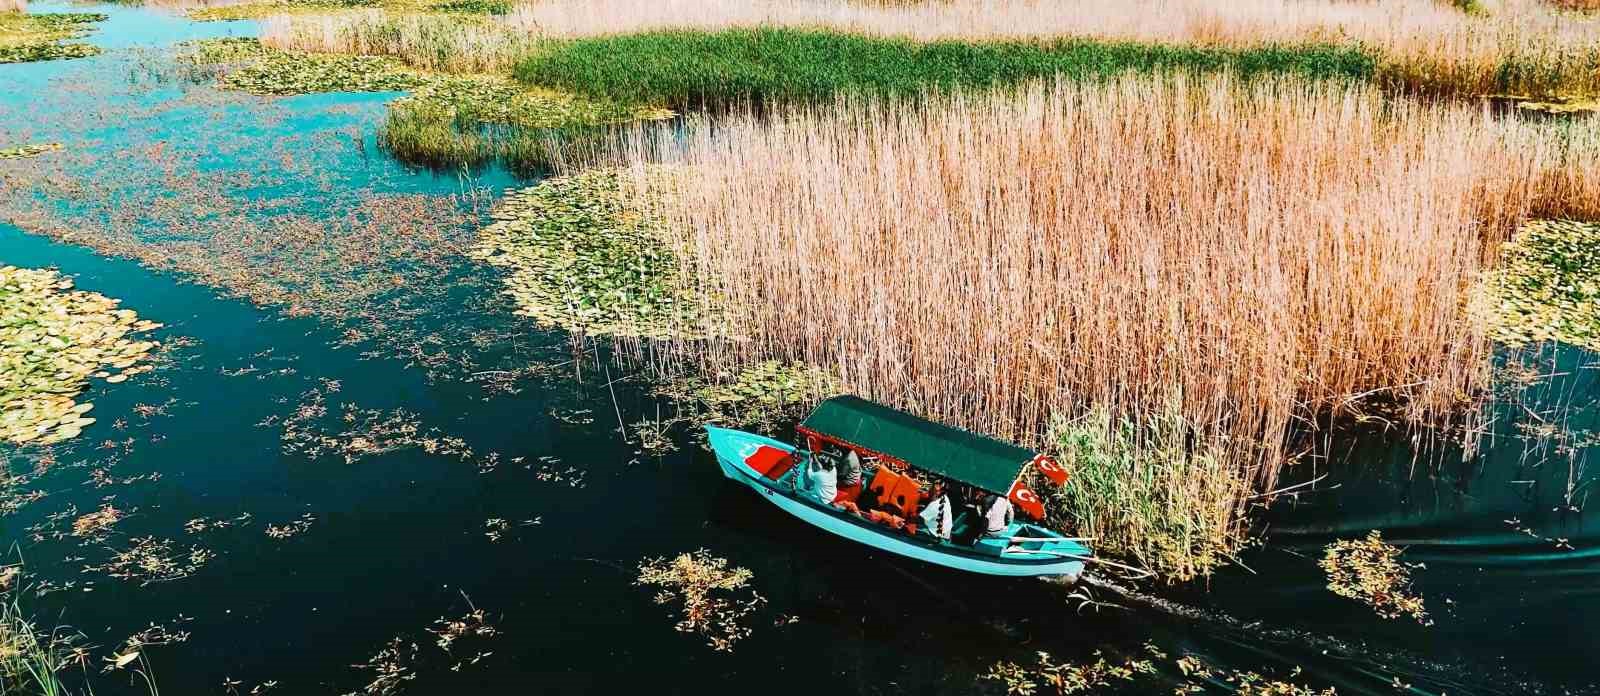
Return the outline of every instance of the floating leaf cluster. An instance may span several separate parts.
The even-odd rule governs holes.
[[[95,13],[61,13],[31,14],[16,12],[0,12],[0,63],[28,62],[93,56],[101,52],[98,47],[85,43],[69,41],[86,35],[93,29],[90,25],[106,20],[108,15]]]
[[[802,363],[770,360],[738,369],[707,369],[662,379],[654,388],[655,394],[672,399],[682,411],[678,420],[688,421],[696,425],[707,422],[766,431],[774,430],[784,423],[793,421],[820,400],[841,393],[844,387],[836,376],[824,369]]]
[[[198,546],[191,546],[186,549],[178,547],[171,539],[160,539],[150,536],[132,539],[126,549],[116,552],[110,560],[103,564],[85,567],[89,571],[97,571],[118,579],[138,582],[142,585],[179,580],[191,576],[215,556],[214,552]]]
[[[704,548],[690,553],[683,553],[671,559],[661,558],[646,559],[639,564],[635,585],[662,587],[653,599],[657,604],[666,604],[677,600],[683,603],[682,618],[676,625],[678,632],[702,634],[713,649],[720,652],[730,652],[736,642],[751,635],[751,629],[741,624],[742,620],[765,604],[766,600],[751,589],[747,596],[741,596],[754,575],[748,569],[737,567],[729,568],[727,559],[714,557]]]
[[[0,440],[16,443],[50,444],[76,437],[95,420],[85,415],[93,405],[73,401],[93,376],[115,384],[151,368],[137,363],[147,360],[156,343],[129,338],[134,334],[159,328],[159,324],[139,319],[134,311],[117,308],[118,301],[96,293],[72,290],[72,281],[50,270],[34,270],[0,266]]]
[[[1600,224],[1565,221],[1536,221],[1525,226],[1515,238],[1503,247],[1502,266],[1490,274],[1483,285],[1479,305],[1486,314],[1495,338],[1510,345],[1553,340],[1600,351]]]
[[[45,143],[43,144],[30,144],[12,148],[0,149],[0,160],[31,158],[46,153],[62,149],[62,143]]]
[[[556,327],[578,334],[654,338],[689,337],[703,333],[707,301],[686,283],[683,265],[671,248],[660,219],[651,210],[631,208],[620,175],[615,171],[593,170],[572,176],[550,179],[534,187],[510,192],[493,215],[495,222],[480,231],[480,242],[471,253],[476,258],[507,269],[504,289],[517,305],[517,313],[547,327]]]
[[[1048,687],[1048,692],[1061,696],[1084,693],[1098,693],[1115,685],[1134,681],[1138,677],[1157,673],[1154,664],[1150,659],[1131,657],[1119,662],[1109,662],[1102,652],[1096,650],[1093,662],[1081,665],[1068,662],[1058,662],[1048,652],[1038,651],[1034,664],[1024,665],[1008,661],[997,663],[984,675],[985,679],[1003,684],[1007,694],[1013,696],[1032,696],[1041,692],[1041,688]],[[1151,645],[1146,650],[1159,654]]]
[[[1411,591],[1411,568],[1399,560],[1402,550],[1384,542],[1379,531],[1373,529],[1364,540],[1339,540],[1327,546],[1319,565],[1328,577],[1328,589],[1340,596],[1360,601],[1370,606],[1381,618],[1392,619],[1407,615],[1426,625],[1430,625],[1422,598]]]

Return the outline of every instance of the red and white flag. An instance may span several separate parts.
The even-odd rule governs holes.
[[[1064,485],[1068,479],[1068,471],[1052,458],[1043,454],[1039,454],[1031,461],[1034,466],[1057,486]]]
[[[1019,509],[1029,516],[1036,520],[1042,520],[1045,513],[1042,500],[1037,493],[1023,483],[1019,478],[1012,485],[1006,497]]]

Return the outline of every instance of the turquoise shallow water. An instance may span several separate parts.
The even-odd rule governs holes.
[[[156,377],[90,388],[99,421],[32,484],[49,495],[0,520],[35,582],[62,589],[28,600],[33,611],[77,628],[106,649],[147,624],[184,618],[190,641],[148,651],[163,694],[224,694],[227,680],[280,683],[274,693],[342,693],[359,689],[370,676],[353,668],[398,635],[422,644],[407,693],[813,692],[819,687],[842,693],[973,693],[989,664],[1045,650],[1064,658],[1135,653],[1148,640],[1169,653],[1192,652],[1224,666],[1282,675],[1302,666],[1302,681],[1359,694],[1595,693],[1587,655],[1600,650],[1595,523],[1564,507],[1570,483],[1580,504],[1595,477],[1586,448],[1569,457],[1527,456],[1509,408],[1486,455],[1465,461],[1446,448],[1418,460],[1411,448],[1380,432],[1343,433],[1287,483],[1328,475],[1314,490],[1263,512],[1265,541],[1204,587],[1164,591],[1177,613],[1141,607],[1076,610],[1060,589],[1031,582],[969,578],[873,554],[775,515],[761,501],[721,479],[708,456],[686,439],[667,456],[640,455],[614,428],[668,410],[632,380],[607,387],[608,361],[518,322],[492,290],[492,272],[460,259],[428,267],[438,282],[401,285],[364,316],[328,321],[259,308],[147,257],[147,266],[0,225],[0,263],[57,269],[161,323],[160,339],[192,339]],[[200,24],[142,8],[72,6],[112,14],[92,40],[108,50],[96,59],[0,66],[0,143],[62,141],[68,150],[27,163],[0,163],[0,212],[55,228],[110,227],[134,241],[197,239],[218,226],[255,225],[253,235],[297,234],[342,216],[374,196],[417,196],[481,220],[483,197],[515,182],[501,171],[430,174],[388,160],[372,142],[389,93],[269,98],[220,93],[171,64],[170,44],[187,38],[253,34],[251,22]],[[753,634],[728,656],[672,630],[670,613],[632,583],[638,559],[703,548],[751,569],[768,606],[752,618]],[[481,456],[471,462],[410,449],[346,461],[283,451],[283,422],[313,389],[324,394],[335,424],[342,405],[411,412],[421,424],[462,438]],[[1436,624],[1384,620],[1327,592],[1315,561],[1326,543],[1372,530],[1406,546]],[[83,570],[145,535],[216,553],[191,577],[142,587]],[[1568,404],[1567,426],[1594,427],[1595,356],[1561,350],[1535,405]],[[468,601],[492,615],[502,634],[453,657],[435,650],[425,627],[468,610]],[[132,512],[104,542],[82,544],[50,516],[107,503]],[[505,393],[473,380],[489,371],[532,362],[554,366]],[[99,673],[90,676],[96,694],[142,693],[125,672]],[[184,531],[186,521],[250,514],[251,522],[196,535]],[[1178,677],[1168,659],[1161,675],[1122,690],[1169,694]],[[261,528],[312,514],[305,534],[273,540]],[[175,198],[200,214],[180,228],[162,210]],[[351,340],[347,330],[377,327],[405,340]],[[481,649],[493,653],[454,672],[450,666]],[[87,485],[95,468],[124,483]],[[499,541],[484,534],[492,519],[507,521]],[[138,416],[139,405],[166,405],[166,415]],[[470,225],[431,244],[470,238]],[[6,451],[19,466],[32,452]]]

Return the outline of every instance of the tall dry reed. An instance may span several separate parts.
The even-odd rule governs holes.
[[[1466,291],[1515,222],[1577,189],[1598,191],[1595,150],[1576,156],[1542,131],[1463,106],[1386,100],[1371,87],[1279,81],[1245,84],[1225,76],[1202,80],[1175,76],[1034,85],[1018,92],[955,96],[934,105],[853,101],[784,111],[770,119],[736,116],[680,134],[641,131],[626,159],[634,165],[660,161],[688,164],[691,178],[668,210],[711,293],[724,298],[747,341],[681,346],[693,359],[721,368],[779,357],[827,366],[863,395],[1003,437],[1037,443],[1050,417],[1103,409],[1116,419],[1162,413],[1174,404],[1199,437],[1221,445],[1240,474],[1270,487],[1287,455],[1294,426],[1381,400],[1399,404],[1418,423],[1449,417],[1488,379],[1489,343],[1463,311]]]
[[[528,33],[507,28],[503,23],[493,18],[471,19],[454,16],[392,15],[380,10],[357,10],[326,14],[273,16],[263,20],[262,43],[279,49],[315,52],[396,56],[417,67],[448,72],[496,72],[507,68],[536,45],[537,39]]]
[[[0,12],[26,12],[27,8],[27,0],[0,0]]]
[[[1067,37],[1248,47],[1269,43],[1358,43],[1381,54],[1383,78],[1392,86],[1420,92],[1458,94],[1501,92],[1600,94],[1600,50],[1593,39],[1600,31],[1600,18],[1559,11],[1541,0],[1497,0],[1481,3],[1486,13],[1468,13],[1443,0],[1387,0],[1381,3],[1344,0],[1089,0],[1067,3],[1044,0],[949,0],[944,2],[868,3],[845,0],[537,0],[518,5],[506,19],[474,23],[439,19],[393,18],[374,11],[285,17],[268,21],[262,32],[266,43],[283,48],[351,53],[364,52],[398,55],[425,67],[496,69],[505,67],[532,39],[602,36],[668,28],[712,30],[755,26],[806,26],[877,35],[974,40]]]

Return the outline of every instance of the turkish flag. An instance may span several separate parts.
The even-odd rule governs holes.
[[[1025,485],[1019,478],[1013,484],[1007,494],[1008,499],[1029,516],[1036,520],[1043,520],[1045,513],[1042,501],[1035,491]]]
[[[1068,479],[1068,473],[1061,465],[1052,458],[1043,454],[1038,454],[1031,463],[1057,486],[1064,485]]]

